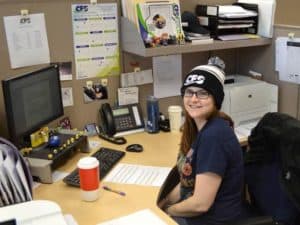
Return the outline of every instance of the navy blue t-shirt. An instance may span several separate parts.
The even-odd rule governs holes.
[[[222,181],[213,204],[207,213],[194,217],[186,218],[188,225],[217,224],[221,224],[225,222],[232,221],[240,216],[242,208],[241,198],[244,173],[243,168],[242,150],[232,128],[230,127],[228,122],[220,118],[215,118],[206,123],[202,130],[198,132],[197,139],[192,145],[190,151],[184,156],[180,154],[178,160],[178,166],[181,179],[181,200],[185,199],[192,195],[193,193],[196,175],[207,172],[215,173],[222,177]]]

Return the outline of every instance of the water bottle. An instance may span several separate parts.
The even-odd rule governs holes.
[[[158,99],[153,96],[148,96],[147,99],[147,129],[148,133],[155,133],[159,132],[159,123],[158,125],[159,119],[159,110]]]

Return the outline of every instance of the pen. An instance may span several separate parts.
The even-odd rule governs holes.
[[[103,189],[108,191],[116,193],[120,195],[125,196],[126,195],[125,192],[120,191],[112,189],[111,188],[107,186],[103,186]]]

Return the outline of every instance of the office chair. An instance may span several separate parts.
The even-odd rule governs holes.
[[[225,225],[296,225],[300,224],[300,166],[300,122],[297,120],[287,115],[278,113],[267,113],[252,131],[248,139],[249,145],[249,149],[245,154],[245,185],[248,195],[247,201],[245,203],[246,217],[238,221],[233,222]],[[179,174],[176,166],[174,167],[167,177],[159,192],[157,203],[167,195],[179,182]]]
[[[260,215],[268,215],[272,217],[273,221],[278,224],[291,225],[296,225],[300,224],[300,160],[300,151],[299,147],[300,141],[300,121],[288,115],[280,113],[267,113],[263,117],[252,131],[248,139],[249,146],[249,150],[245,155],[245,182],[248,188],[249,195],[251,199],[251,203]]]

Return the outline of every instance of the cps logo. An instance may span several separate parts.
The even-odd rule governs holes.
[[[22,24],[24,24],[29,23],[27,24],[31,23],[31,21],[29,17],[28,18],[26,17],[22,18],[20,20],[21,25]]]
[[[87,12],[88,10],[88,5],[77,5],[75,9],[76,12]]]
[[[197,84],[203,84],[205,81],[205,77],[202,75],[194,74],[190,74],[186,79],[184,85],[185,86],[196,83]]]

